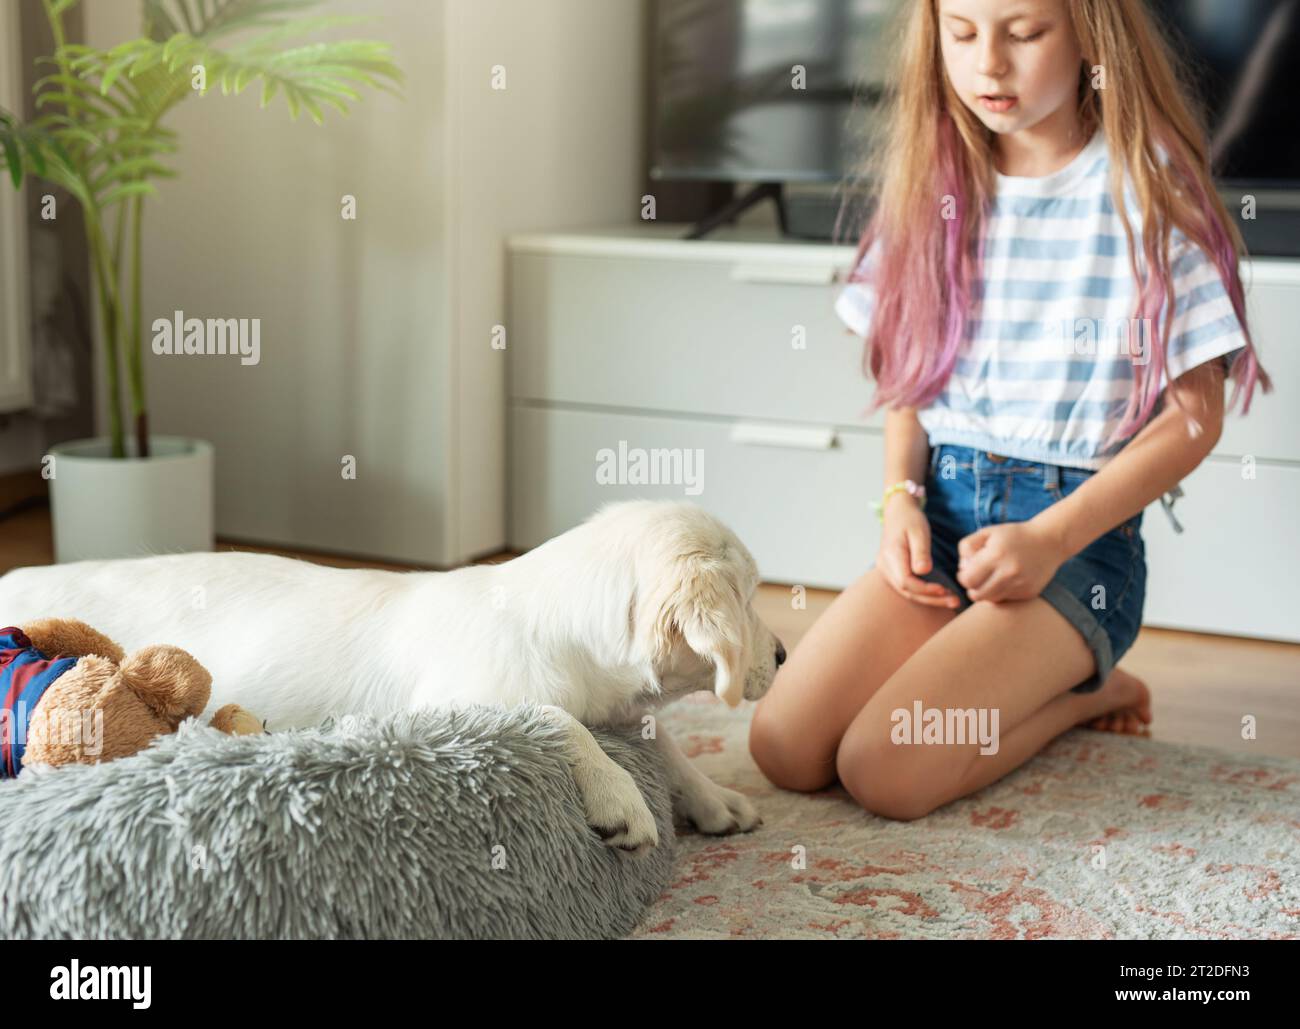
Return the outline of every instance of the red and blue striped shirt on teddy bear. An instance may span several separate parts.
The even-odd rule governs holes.
[[[76,663],[77,657],[47,659],[20,629],[12,626],[0,629],[0,778],[14,778],[21,770],[31,713],[45,692],[61,674]]]

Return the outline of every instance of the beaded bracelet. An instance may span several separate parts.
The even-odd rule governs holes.
[[[900,491],[906,492],[917,499],[923,511],[926,501],[926,493],[924,485],[918,483],[911,479],[907,479],[892,485],[886,489],[879,502],[872,501],[871,506],[876,512],[879,521],[883,524],[884,518],[884,508],[893,493]]]

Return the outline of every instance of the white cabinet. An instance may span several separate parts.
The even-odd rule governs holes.
[[[1296,388],[1300,383],[1300,349],[1295,345],[1300,322],[1300,260],[1259,259],[1250,263],[1243,275],[1247,290],[1247,319],[1261,363],[1274,381],[1274,392],[1266,395],[1257,388],[1248,416],[1240,417],[1240,402],[1225,420],[1224,429],[1216,452],[1225,455],[1250,455],[1258,459],[1300,463],[1300,405],[1296,401]],[[1224,398],[1231,396],[1231,385]]]
[[[868,506],[884,474],[878,438],[864,431],[850,429],[802,437],[781,432],[786,427],[769,423],[540,406],[520,402],[511,409],[511,542],[518,550],[534,547],[565,528],[578,524],[605,502],[634,497],[684,499],[706,507],[729,524],[752,551],[766,580],[809,585],[838,584],[869,566],[879,542],[878,525]],[[630,459],[621,463],[628,473],[611,483],[597,478],[600,452],[608,451],[616,464],[620,450],[658,454],[661,467],[686,471],[660,483],[638,481]]]
[[[863,418],[872,390],[862,371],[862,346],[832,311],[854,248],[773,240],[761,229],[731,229],[712,239],[685,242],[681,225],[631,225],[516,236],[509,239],[509,543],[524,550],[579,523],[604,501],[634,496],[677,497],[697,502],[727,521],[750,547],[767,581],[844,588],[874,561],[879,528],[868,502],[880,494],[883,476],[883,412]],[[1256,260],[1248,270],[1248,309],[1261,359],[1277,384],[1273,395],[1257,393],[1248,418],[1230,417],[1216,453],[1182,483],[1184,493],[1173,509],[1186,531],[1176,535],[1158,502],[1143,518],[1149,565],[1145,624],[1300,641],[1300,605],[1293,585],[1300,581],[1300,412],[1290,399],[1300,378],[1300,359],[1291,343],[1300,310],[1300,261]],[[661,458],[665,467],[691,470],[665,483],[639,482],[629,459],[612,482],[597,472],[605,457],[622,453]]]
[[[1300,641],[1300,601],[1296,598],[1300,576],[1300,535],[1296,529],[1300,507],[1300,464],[1256,460],[1252,471],[1248,461],[1214,453],[1181,483],[1185,496],[1176,501],[1174,511],[1185,530],[1177,535],[1157,504],[1144,513],[1142,531],[1149,567],[1143,624],[1245,636]]]
[[[800,248],[785,256],[775,247],[762,254],[708,254],[710,243],[652,246],[642,253],[596,254],[599,238],[594,236],[583,251],[581,237],[570,245],[540,237],[518,237],[511,244],[511,385],[513,398],[686,413],[883,427],[883,412],[867,423],[857,419],[869,396],[858,368],[861,350],[826,301],[834,295],[834,254],[830,249]]]

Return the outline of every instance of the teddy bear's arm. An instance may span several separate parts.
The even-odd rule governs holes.
[[[263,725],[251,713],[235,704],[227,704],[218,710],[210,720],[210,726],[228,734],[237,735],[264,734]]]

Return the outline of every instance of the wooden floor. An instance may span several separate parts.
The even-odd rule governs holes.
[[[1215,746],[1244,753],[1300,757],[1300,645],[1147,628],[1121,663],[1124,668],[1145,681],[1152,691],[1154,715],[1152,734],[1157,739]],[[51,562],[53,554],[48,508],[34,507],[6,517],[0,524],[0,575],[9,568]],[[788,586],[764,585],[755,604],[762,619],[791,649],[836,594],[830,591],[808,590],[805,610],[793,610]],[[218,550],[248,550],[284,554],[340,567],[406,568],[383,562],[224,542]],[[1241,739],[1241,723],[1244,715],[1256,716],[1257,740]],[[484,560],[493,562],[510,559],[514,554],[503,553]]]

